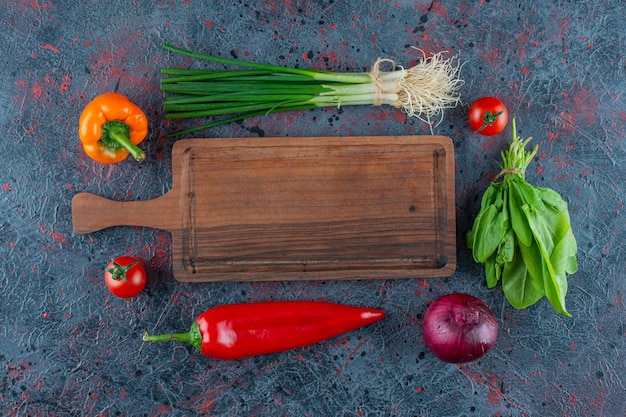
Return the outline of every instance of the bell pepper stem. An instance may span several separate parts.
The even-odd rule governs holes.
[[[145,153],[141,149],[131,142],[129,138],[125,134],[121,128],[117,127],[112,127],[109,132],[109,137],[117,142],[130,152],[134,159],[140,162],[145,160]]]

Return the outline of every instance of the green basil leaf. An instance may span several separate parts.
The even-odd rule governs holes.
[[[550,262],[552,263],[553,267],[557,273],[563,273],[572,274],[578,271],[577,252],[577,243],[571,228],[567,233],[555,246],[550,256]]]
[[[565,303],[565,298],[568,286],[567,279],[565,274],[557,274],[552,267],[550,262],[542,262],[541,264],[543,281],[543,287],[545,292],[545,296],[556,311],[567,316],[571,317],[571,314],[566,310]]]
[[[532,239],[532,232],[525,217],[522,209],[524,205],[526,205],[524,197],[521,190],[516,181],[510,181],[507,188],[508,192],[508,205],[511,222],[511,226],[515,233],[518,240],[526,246],[530,246]]]
[[[495,255],[486,260],[485,265],[485,271],[486,281],[488,288],[494,288],[500,279],[502,270],[502,266],[496,262]]]
[[[486,260],[495,250],[499,241],[492,242],[498,238],[493,239],[494,236],[491,232],[492,227],[495,223],[495,220],[498,215],[498,208],[493,204],[481,210],[481,211],[476,219],[476,221],[473,233],[473,245],[472,247],[474,260],[478,263],[484,263]]]
[[[567,278],[566,274],[554,274],[554,279],[548,274],[544,274],[544,278],[546,282],[544,286],[546,292],[546,296],[555,310],[569,317],[573,316],[566,310],[565,299],[568,287]],[[558,282],[556,286],[549,285],[554,281]],[[550,264],[544,264],[547,266]]]
[[[567,217],[569,223],[569,218],[568,205],[556,191],[548,187],[534,186],[535,191],[544,204],[550,206],[555,210],[564,213]]]
[[[506,232],[498,247],[496,254],[496,262],[499,264],[504,264],[513,261],[515,241],[513,230],[511,228],[507,228]]]
[[[570,274],[575,273],[578,269],[578,265],[576,257],[578,248],[576,240],[571,228],[569,213],[567,204],[556,191],[545,187],[535,187],[538,194],[544,203],[547,212],[545,218],[551,222],[550,226],[553,237],[554,247],[550,255],[550,261],[554,269],[557,274],[569,273]]]
[[[576,255],[577,251],[577,244],[574,236],[570,229],[570,231],[555,247],[551,255],[550,260],[556,273],[561,274],[565,273],[570,274],[577,272],[578,268],[578,264]]]
[[[483,263],[496,252],[507,231],[510,227],[510,222],[508,212],[504,203],[504,196],[501,188],[494,188],[498,192],[491,194],[492,204],[485,206],[479,214],[474,224],[472,248],[473,252],[474,260],[479,263]]]
[[[485,261],[490,255],[488,252],[485,256],[485,242],[484,238],[486,234],[488,238],[489,226],[494,220],[498,214],[498,209],[492,203],[491,205],[481,210],[474,222],[474,227],[472,231],[473,236],[472,249],[474,260],[479,263],[484,263]]]
[[[517,309],[523,309],[535,303],[544,295],[536,290],[532,282],[533,278],[529,275],[525,264],[522,258],[519,250],[515,250],[513,258],[511,262],[505,264],[501,274],[502,284],[502,288],[506,298],[513,307]]]
[[[502,274],[502,270],[505,264],[513,260],[515,242],[512,230],[509,227],[496,252],[485,261],[486,280],[488,287],[491,288],[495,287],[497,283],[500,279]]]
[[[479,212],[474,221],[471,229],[465,235],[466,245],[469,249],[474,249],[474,242],[476,231],[480,228],[484,221],[483,217],[492,205],[496,204],[501,188],[501,184],[495,183],[491,183],[483,195]]]
[[[536,209],[541,212],[545,209],[544,203],[540,195],[540,189],[530,184],[523,180],[520,180],[515,182],[519,192],[523,197],[525,204],[535,208]]]
[[[483,222],[479,226],[475,232],[474,239],[474,256],[477,262],[483,263],[485,260],[494,254],[500,245],[506,234],[507,230],[509,230],[508,211],[496,208],[495,206],[490,206],[485,213],[486,215],[482,217]]]
[[[529,276],[534,287],[537,292],[543,294],[546,292],[544,291],[543,266],[544,262],[539,248],[535,240],[532,240],[531,245],[527,246],[519,243],[518,248],[525,265],[528,270]]]
[[[565,274],[557,274],[552,266],[551,257],[555,244],[555,234],[563,227],[562,222],[562,218],[552,210],[546,209],[542,212],[528,206],[524,206],[523,210],[525,214],[540,252],[543,284],[546,296],[555,309],[560,313],[570,316],[565,307],[565,297],[567,290],[567,279]]]
[[[492,182],[488,188],[485,191],[481,200],[481,205],[480,210],[484,209],[488,206],[496,203],[497,199],[501,197],[500,193],[501,193],[502,186],[500,183],[496,183]]]

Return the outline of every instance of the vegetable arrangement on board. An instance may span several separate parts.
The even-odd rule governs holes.
[[[279,301],[222,305],[208,309],[195,320],[188,332],[175,334],[153,335],[144,334],[143,338],[144,342],[153,342],[176,341],[190,343],[204,355],[216,359],[237,359],[283,351],[316,343],[378,321],[385,317],[385,312],[381,310],[323,302],[309,301]]]
[[[143,141],[148,131],[148,120],[144,112],[127,98],[119,93],[107,92],[97,97],[87,104],[79,119],[79,137],[88,156],[98,162],[109,164],[123,161],[130,153],[138,161],[142,161],[146,158],[144,153],[137,145]]]
[[[508,150],[502,152],[503,168],[498,178],[502,177],[502,182],[492,182],[483,195],[480,210],[466,238],[467,246],[472,250],[474,261],[485,265],[487,287],[493,288],[501,280],[503,293],[514,308],[523,309],[535,303],[545,296],[557,312],[571,316],[566,307],[567,275],[577,272],[577,243],[571,227],[567,204],[556,191],[549,188],[530,185],[525,179],[526,168],[537,153],[538,145],[531,152],[524,149],[532,138],[521,141],[516,132],[515,118],[512,122],[513,137]]]
[[[251,68],[247,70],[218,70],[163,68],[162,73],[168,76],[161,79],[161,90],[172,95],[164,100],[165,118],[170,119],[183,119],[227,115],[231,117],[176,133],[173,136],[181,135],[256,116],[279,112],[335,106],[364,105],[389,105],[401,109],[410,116],[415,116],[432,126],[437,118],[442,119],[444,110],[455,107],[460,100],[459,91],[464,82],[459,78],[460,64],[453,64],[453,59],[443,59],[441,53],[422,58],[417,64],[408,69],[395,69],[396,65],[391,59],[380,59],[375,62],[370,72],[354,73],[339,73],[321,70],[289,68],[276,65],[249,62],[199,53],[166,44],[164,49],[195,58],[219,63]],[[380,68],[383,64],[390,64],[395,70],[383,73]]]
[[[433,126],[437,119],[442,120],[444,111],[460,103],[459,91],[464,82],[459,78],[460,66],[438,54],[423,58],[413,67],[405,69],[386,59],[377,59],[370,72],[346,73],[284,67],[213,56],[165,45],[166,50],[194,58],[251,69],[223,70],[164,68],[161,89],[169,95],[163,102],[167,120],[227,116],[222,119],[173,134],[177,136],[259,115],[332,106],[367,105],[390,105]],[[475,261],[484,265],[487,285],[492,289],[501,280],[504,294],[513,307],[523,309],[546,297],[557,312],[570,316],[566,308],[567,275],[577,271],[577,244],[571,228],[567,204],[554,190],[529,184],[525,179],[525,171],[539,148],[524,150],[531,138],[523,141],[518,137],[514,118],[512,122],[513,137],[508,149],[502,152],[503,169],[483,194],[479,213],[465,239]],[[385,311],[316,301],[277,301],[216,306],[196,318],[188,332],[159,335],[143,334],[144,342],[178,341],[190,343],[204,355],[218,359],[236,359],[288,350],[313,344],[378,321],[385,317]],[[466,294],[449,294],[434,301],[427,310],[422,327],[427,347],[442,361],[453,363],[469,362],[484,356],[496,342],[498,327],[494,314],[481,300]],[[147,136],[148,122],[143,111],[121,94],[110,92],[97,97],[85,107],[79,122],[79,137],[88,156],[101,163],[122,162],[130,153],[138,162],[145,159],[145,153],[137,146]],[[113,294],[122,298],[135,297],[146,285],[146,270],[134,257],[122,256],[110,262],[105,271],[105,283]],[[505,105],[495,97],[482,97],[472,104],[468,116],[472,130],[486,136],[499,134],[506,126],[509,117]],[[388,72],[380,71],[386,63],[395,68]]]

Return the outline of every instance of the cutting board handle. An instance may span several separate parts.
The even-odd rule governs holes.
[[[171,191],[155,199],[143,201],[127,201],[123,202],[111,200],[91,193],[82,192],[75,195],[72,200],[72,219],[74,231],[79,234],[86,234],[114,226],[139,226],[170,230],[176,227],[176,223],[179,219],[178,201]]]

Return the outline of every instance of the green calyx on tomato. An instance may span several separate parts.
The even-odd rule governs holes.
[[[106,268],[106,272],[111,273],[111,279],[116,280],[123,280],[128,282],[126,276],[128,271],[133,267],[139,263],[137,262],[133,262],[129,264],[125,265],[121,265],[114,260],[111,261],[113,266]]]
[[[500,112],[494,113],[490,111],[486,112],[483,116],[482,118],[483,122],[482,126],[476,132],[480,132],[488,126],[493,125],[496,121],[497,117],[503,114],[505,110],[501,110]]]

